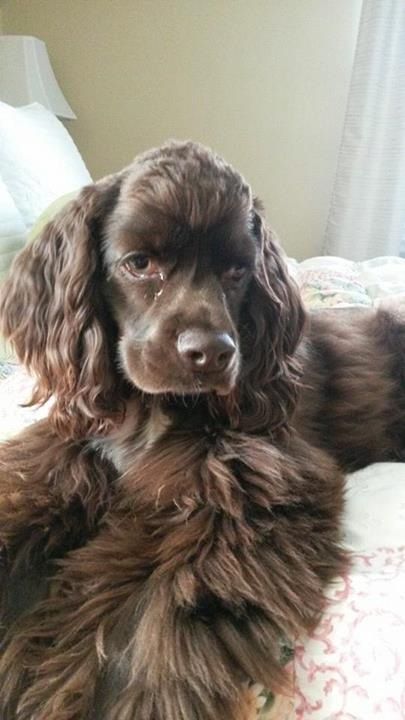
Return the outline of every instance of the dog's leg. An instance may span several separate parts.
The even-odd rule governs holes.
[[[48,598],[24,616],[6,637],[6,646],[0,660],[0,717],[4,720],[82,720],[92,717],[96,720],[103,720],[104,714],[94,714],[96,682],[106,665],[107,651],[106,639],[112,635],[114,629],[120,630],[121,616],[128,604],[132,608],[137,607],[138,591],[145,575],[145,568],[139,567],[137,561],[137,528],[135,522],[116,518],[116,524],[106,527],[84,546],[69,553],[59,564],[59,569],[52,581]],[[120,659],[114,656],[114,660],[118,666]]]
[[[261,439],[231,439],[210,448],[192,438],[152,453],[141,468],[125,478],[125,504],[93,541],[71,553],[64,561],[50,598],[26,619],[4,655],[0,668],[0,697],[7,712],[18,691],[15,667],[27,667],[26,690],[21,696],[16,720],[95,720],[249,720],[252,708],[246,684],[251,679],[275,691],[287,685],[281,650],[285,639],[315,625],[324,606],[323,587],[346,563],[339,545],[339,517],[342,506],[342,477],[326,456],[307,450],[302,443],[291,443],[288,452],[278,450]],[[186,456],[186,442],[193,444]]]
[[[246,670],[233,661],[230,650],[232,639],[222,640],[220,623],[213,623],[209,616],[210,608],[186,607],[176,596],[180,589],[175,588],[177,581],[182,582],[180,574],[155,580],[149,569],[157,546],[138,534],[134,520],[117,519],[86,546],[71,553],[62,563],[61,573],[55,579],[50,597],[35,610],[21,620],[0,662],[0,709],[2,720],[82,720],[87,717],[96,720],[164,720],[188,720],[194,716],[204,720],[255,720],[253,709],[254,696],[246,682]],[[263,646],[258,653],[264,669],[270,657],[264,641],[278,641],[276,632],[257,638],[245,623],[235,634],[243,636],[243,651],[247,648],[246,667],[256,654],[249,646],[249,639]],[[151,553],[148,558],[145,546],[150,546]],[[144,551],[139,559],[139,545]]]
[[[0,536],[1,560],[0,615],[3,627],[8,626],[23,612],[34,604],[45,594],[52,561],[74,547],[81,544],[94,530],[108,503],[110,468],[82,444],[59,439],[53,434],[46,421],[33,426],[12,440],[0,446]]]
[[[155,450],[145,461],[137,496],[145,522],[145,545],[152,553],[154,569],[141,594],[131,637],[120,655],[125,679],[120,692],[99,716],[111,720],[249,720],[253,708],[247,701],[246,681],[253,680],[276,692],[287,689],[288,681],[283,662],[284,641],[316,625],[325,604],[323,589],[334,576],[345,569],[347,560],[339,544],[339,521],[343,506],[343,477],[329,457],[294,438],[280,451],[264,439],[232,434],[198,444],[193,437]],[[131,478],[126,478],[126,493],[131,492]],[[110,687],[105,696],[114,697]]]

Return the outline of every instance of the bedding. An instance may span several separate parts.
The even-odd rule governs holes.
[[[294,705],[288,718],[294,720],[402,720],[405,716],[405,660],[403,651],[405,646],[405,463],[379,463],[348,476],[347,485],[347,503],[345,525],[345,544],[353,552],[353,563],[349,574],[338,581],[330,591],[330,606],[321,623],[312,637],[300,643],[296,649],[294,663]]]
[[[0,282],[6,274],[16,253],[22,248],[26,241],[27,233],[22,217],[15,204],[0,174]],[[6,360],[12,355],[0,337],[0,361]]]
[[[6,273],[12,259],[18,250],[22,248],[26,240],[27,232],[22,217],[15,204],[0,174],[0,272],[0,281]]]
[[[320,625],[311,638],[300,638],[289,666],[291,672],[293,691],[291,698],[276,697],[259,686],[254,688],[257,698],[257,715],[260,720],[369,720],[373,718],[384,720],[398,720],[405,717],[405,660],[402,656],[405,645],[405,463],[380,463],[348,476],[345,524],[345,544],[353,554],[353,563],[349,575],[338,579],[329,591],[330,605]],[[388,299],[405,297],[405,259],[385,257],[356,263],[336,258],[310,258],[302,263],[291,260],[290,266],[308,306],[318,311],[331,307],[372,306]],[[38,409],[21,407],[19,403],[27,401],[33,382],[24,371],[15,365],[3,363],[0,368],[0,438],[4,439],[46,413],[48,406]]]
[[[68,200],[67,192],[72,194],[85,184],[91,182],[91,177],[73,141],[64,126],[53,114],[37,103],[16,109],[0,101],[0,282],[7,272],[16,253],[27,241],[30,229],[34,226],[42,212],[58,199],[61,205]],[[12,354],[0,338],[0,361],[12,360]],[[51,207],[49,211],[53,213],[59,208]]]
[[[29,230],[42,212],[52,201],[61,196],[91,182],[91,177],[76,146],[62,123],[49,111],[36,102],[18,109],[0,101],[0,174],[23,220],[25,227]]]

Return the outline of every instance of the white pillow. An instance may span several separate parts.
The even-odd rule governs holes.
[[[16,253],[23,247],[26,241],[27,231],[21,216],[4,182],[0,176],[0,282],[7,273]],[[6,347],[4,342],[0,337],[0,363],[11,358],[12,356],[10,348]]]
[[[2,178],[0,176],[0,280],[8,269],[16,252],[22,248],[25,243],[27,235],[27,231],[21,216]]]
[[[43,210],[57,198],[92,182],[83,160],[70,135],[55,115],[37,103],[16,109],[0,101],[0,173],[22,217],[26,227],[30,229]]]

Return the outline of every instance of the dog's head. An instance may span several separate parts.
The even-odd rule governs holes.
[[[172,143],[144,154],[122,172],[89,186],[52,221],[38,238],[19,255],[1,294],[2,331],[13,343],[20,358],[38,378],[35,402],[54,396],[52,415],[59,432],[76,438],[107,431],[121,416],[126,394],[134,388],[148,394],[193,395],[202,393],[221,397],[222,408],[236,408],[241,426],[256,431],[270,430],[285,424],[294,404],[297,376],[294,354],[305,318],[296,288],[289,277],[279,247],[265,223],[261,208],[244,179],[218,156],[196,143]]]

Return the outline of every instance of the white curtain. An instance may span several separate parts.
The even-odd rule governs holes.
[[[363,0],[360,24],[341,147],[324,242],[324,253],[359,260],[382,255],[405,255],[405,0]]]

